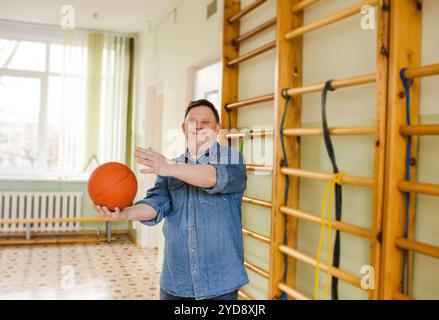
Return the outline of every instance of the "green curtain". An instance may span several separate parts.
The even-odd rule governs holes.
[[[98,150],[99,130],[101,84],[102,70],[102,54],[104,46],[104,35],[89,33],[87,44],[88,49],[87,54],[87,69],[86,96],[85,129],[86,133],[85,138],[84,163],[84,167],[90,162],[93,157],[97,155]]]
[[[85,117],[86,127],[84,161],[84,167],[90,162],[93,157],[97,156],[99,148],[100,116],[100,111],[102,86],[103,62],[102,60],[105,43],[105,34],[90,33],[88,36],[87,73],[86,94],[86,113]],[[126,131],[125,161],[126,165],[131,166],[133,157],[132,135],[134,99],[133,100],[134,90],[134,47],[135,45],[134,38],[129,38],[127,47],[129,59],[128,93],[127,108]]]

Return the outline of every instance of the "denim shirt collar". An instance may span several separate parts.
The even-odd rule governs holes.
[[[218,142],[214,142],[208,149],[207,148],[203,155],[199,157],[196,161],[192,159],[188,148],[187,147],[185,152],[180,158],[181,161],[184,161],[184,163],[194,164],[195,163],[202,164],[206,164],[211,163],[211,160],[215,159],[216,161],[219,154],[219,152],[220,146]]]

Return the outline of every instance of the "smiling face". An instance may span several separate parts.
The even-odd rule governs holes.
[[[216,140],[216,138],[220,130],[220,124],[216,120],[214,112],[209,107],[203,106],[198,106],[191,109],[188,113],[182,126],[182,129],[185,135],[187,145],[192,151],[207,150]]]

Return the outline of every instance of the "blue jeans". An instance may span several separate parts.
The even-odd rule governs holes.
[[[160,300],[195,300],[195,298],[175,296],[167,293],[161,289],[160,290]],[[238,290],[237,290],[219,296],[208,299],[206,300],[237,300],[238,294]]]

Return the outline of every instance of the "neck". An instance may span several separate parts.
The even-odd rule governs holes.
[[[202,156],[205,152],[207,150],[216,142],[211,143],[213,144],[207,145],[203,144],[199,146],[194,146],[188,145],[188,149],[192,159],[197,159]]]

